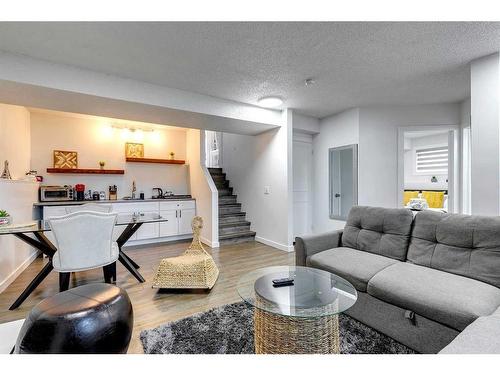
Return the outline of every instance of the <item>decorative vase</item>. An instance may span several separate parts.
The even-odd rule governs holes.
[[[11,224],[12,222],[12,217],[9,215],[10,216],[0,217],[0,226],[6,226]]]

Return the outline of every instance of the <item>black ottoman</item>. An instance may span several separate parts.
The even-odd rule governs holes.
[[[126,353],[131,337],[133,325],[133,312],[130,300],[126,292],[121,288],[108,284],[98,283],[77,287],[45,299],[33,308],[23,325],[16,342],[15,353],[35,354],[40,353]]]

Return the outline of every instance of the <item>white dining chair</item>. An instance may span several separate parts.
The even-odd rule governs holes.
[[[65,210],[67,214],[84,211],[90,211],[97,212],[110,213],[112,210],[112,205],[108,204],[87,203],[82,205],[77,205],[66,207]]]
[[[119,255],[118,245],[113,240],[113,229],[116,222],[117,214],[88,211],[81,211],[62,216],[49,219],[49,223],[53,233],[57,250],[52,259],[54,270],[59,272],[60,292],[69,289],[70,273],[103,267],[105,282],[111,283],[114,278],[116,282],[116,261]]]

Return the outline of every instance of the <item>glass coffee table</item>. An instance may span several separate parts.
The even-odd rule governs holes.
[[[294,266],[277,266],[262,268],[251,272],[243,276],[237,284],[238,293],[243,300],[254,307],[254,328],[255,348],[256,354],[286,354],[339,353],[339,329],[338,314],[352,307],[357,299],[356,289],[346,280],[329,272],[313,268]],[[294,278],[294,286],[273,287],[272,279]]]

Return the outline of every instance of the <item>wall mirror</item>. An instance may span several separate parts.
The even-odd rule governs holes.
[[[346,220],[348,213],[353,205],[357,205],[358,199],[358,146],[355,144],[345,146],[332,148],[329,149],[329,192],[330,218],[335,219]]]

